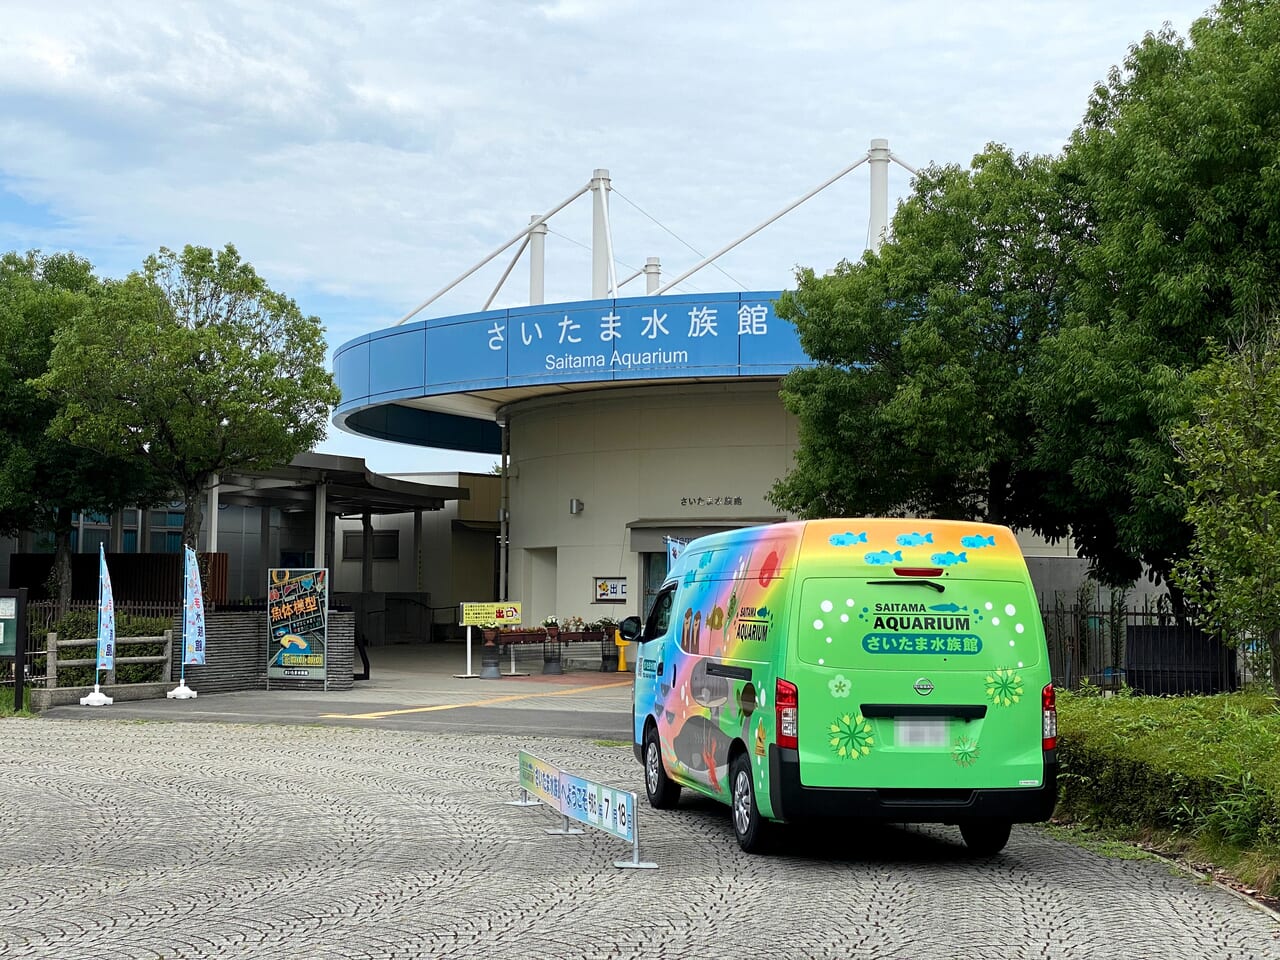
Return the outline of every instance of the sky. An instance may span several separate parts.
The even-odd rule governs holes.
[[[1181,34],[1210,6],[1205,0],[899,0],[872,5],[854,0],[550,0],[314,0],[310,2],[5,0],[0,29],[0,250],[70,250],[90,260],[103,277],[124,277],[162,246],[233,244],[268,282],[324,322],[330,349],[395,322],[587,183],[597,167],[611,173],[610,222],[619,281],[655,255],[669,280],[763,221],[860,157],[877,137],[910,166],[965,164],[989,142],[1003,143],[1018,153],[1057,153],[1081,120],[1090,91],[1144,34],[1168,24]],[[674,293],[783,289],[801,265],[822,272],[866,248],[870,182],[864,165],[686,281]],[[546,246],[546,302],[586,299],[590,294],[591,202],[588,194],[552,218]],[[378,472],[488,470],[495,458],[368,440],[332,428],[319,451],[363,457]],[[480,310],[498,285],[515,247],[416,315],[418,319]],[[528,303],[527,259],[496,293],[493,308]],[[911,190],[910,172],[890,166],[890,208]],[[622,296],[643,294],[643,278],[621,289]]]

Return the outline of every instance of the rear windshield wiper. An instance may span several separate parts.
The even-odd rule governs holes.
[[[940,593],[945,592],[945,586],[939,583],[925,579],[897,579],[894,580],[868,581],[868,585],[881,586],[924,586],[932,589]]]

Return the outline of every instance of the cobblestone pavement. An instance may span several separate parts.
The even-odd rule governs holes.
[[[380,729],[233,724],[0,719],[0,854],[4,864],[0,916],[0,957],[7,958],[587,958],[1057,958],[1280,958],[1280,925],[1273,916],[1217,887],[1198,883],[1161,862],[1109,860],[1022,826],[1000,857],[971,861],[953,829],[841,825],[832,832],[787,830],[784,854],[754,858],[738,851],[724,808],[688,797],[674,813],[640,808],[641,855],[660,864],[658,871],[618,871],[612,862],[630,857],[627,845],[592,830],[580,837],[548,836],[557,819],[546,808],[513,808],[518,746],[583,775],[632,790],[641,785],[629,748],[581,740],[498,737]]]

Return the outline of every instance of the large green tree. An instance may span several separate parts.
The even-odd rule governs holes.
[[[769,498],[777,505],[801,515],[886,514],[915,513],[984,519],[1023,527],[1047,524],[1036,501],[1040,481],[1029,461],[1032,432],[1025,370],[1035,361],[1042,339],[1055,328],[1064,290],[1057,238],[1071,232],[1072,220],[1060,201],[1053,163],[1046,157],[1018,156],[993,144],[966,169],[955,165],[925,169],[892,219],[892,240],[857,263],[842,262],[828,276],[801,269],[796,289],[782,294],[776,311],[797,326],[802,347],[818,366],[795,371],[784,380],[782,401],[798,417],[801,441],[794,469],[774,486]]]
[[[70,544],[73,511],[82,510],[106,513],[126,505],[145,506],[162,493],[146,462],[81,448],[50,434],[47,426],[60,414],[56,402],[39,394],[32,381],[46,373],[56,334],[92,308],[103,287],[88,262],[72,254],[6,253],[0,260],[0,422],[5,426],[0,433],[0,530],[11,535],[22,531],[53,532],[55,540],[54,582],[61,610],[70,602]]]
[[[1230,642],[1259,643],[1268,654],[1266,662],[1274,688],[1280,694],[1280,326],[1273,322],[1259,328],[1235,353],[1222,352],[1194,376],[1193,418],[1175,432],[1174,442],[1185,469],[1185,480],[1180,484],[1193,534],[1189,554],[1178,563],[1173,576],[1206,624]]]
[[[188,245],[180,254],[165,248],[146,260],[142,271],[111,285],[57,335],[48,371],[39,381],[46,394],[60,402],[52,430],[76,443],[112,454],[146,457],[185,502],[184,542],[195,545],[201,528],[201,495],[220,472],[284,463],[324,438],[329,408],[338,401],[338,392],[325,366],[325,346],[320,319],[304,315],[292,299],[271,289],[230,244],[220,251]]]
[[[1173,428],[1191,412],[1186,375],[1209,361],[1208,340],[1233,341],[1243,319],[1280,294],[1280,4],[1255,0],[1224,0],[1182,40],[1167,29],[1142,39],[1096,91],[1060,162],[1064,202],[1080,215],[1082,230],[1064,240],[1061,252],[1075,274],[1061,331],[1047,344],[1033,377],[1032,411],[1038,425],[1036,462],[1046,479],[1043,494],[1054,510],[1070,518],[1071,530],[1102,579],[1112,583],[1129,582],[1147,565],[1160,578],[1187,551],[1190,535],[1180,486],[1165,483],[1166,476],[1182,477],[1182,466],[1170,440]]]

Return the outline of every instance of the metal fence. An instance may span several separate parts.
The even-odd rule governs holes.
[[[1127,687],[1136,692],[1157,695],[1208,694],[1233,691],[1253,677],[1265,658],[1251,657],[1248,647],[1238,650],[1200,629],[1189,619],[1162,609],[1129,610],[1121,606],[1105,608],[1059,602],[1042,611],[1054,684],[1072,690],[1089,684],[1107,691]]]
[[[39,601],[29,603],[27,609],[30,635],[42,639],[46,633],[54,631],[58,618],[56,601]],[[157,617],[171,620],[180,614],[182,606],[178,603],[142,602],[123,601],[116,604],[116,614],[145,617]],[[69,607],[69,611],[86,612],[96,616],[97,603],[73,602]]]

